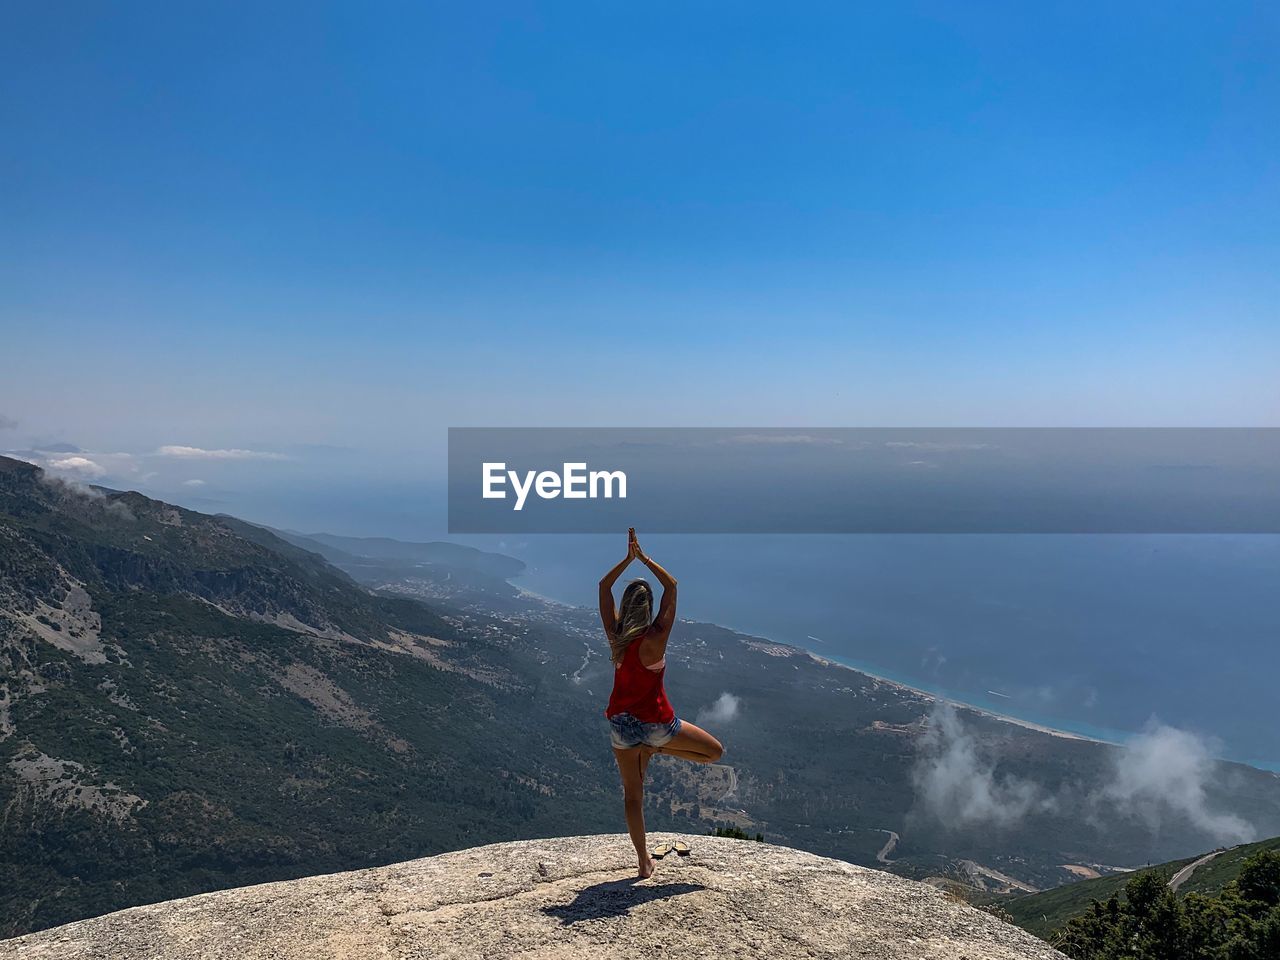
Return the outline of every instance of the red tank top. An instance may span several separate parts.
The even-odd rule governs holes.
[[[622,659],[615,667],[613,690],[605,713],[606,717],[626,712],[647,723],[670,723],[676,715],[665,694],[663,679],[666,666],[654,671],[640,662],[639,653],[642,637],[629,644]]]

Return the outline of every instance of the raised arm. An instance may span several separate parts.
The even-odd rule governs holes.
[[[605,574],[599,583],[599,610],[602,623],[607,636],[612,636],[617,627],[618,615],[612,591],[614,584],[638,553],[633,527],[629,532],[628,551],[626,557]]]
[[[676,613],[677,597],[677,580],[655,561],[647,557],[636,543],[636,555],[650,570],[663,588],[659,609],[654,625],[663,636],[667,635],[673,627]]]

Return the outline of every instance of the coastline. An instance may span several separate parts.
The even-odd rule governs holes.
[[[1057,727],[1012,715],[991,707],[956,698],[944,692],[927,689],[902,680],[880,674],[862,664],[848,661],[836,656],[820,654],[798,645],[767,641],[773,645],[789,647],[818,661],[846,669],[935,702],[945,702],[957,708],[1060,738],[1097,743],[1120,747],[1130,735],[1120,731],[1107,731],[1105,735]],[[1238,764],[1280,776],[1280,762],[1215,756],[1217,762]]]
[[[940,690],[932,690],[914,683],[888,676],[857,662],[829,654],[821,654],[809,648],[790,643],[757,636],[734,626],[706,621],[687,620],[680,618],[683,622],[694,625],[702,623],[735,633],[743,637],[790,649],[815,661],[855,672],[879,682],[916,695],[933,702],[945,702],[959,709],[967,710],[986,717],[1059,738],[1115,745],[1120,743],[1119,739],[1052,726],[1012,715],[986,705],[956,698]],[[533,591],[517,583],[512,583],[522,596],[554,607],[587,609],[579,604],[574,604]]]
[[[689,625],[704,624],[726,630],[746,639],[789,649],[800,655],[846,669],[935,702],[946,702],[960,709],[1026,729],[1065,739],[1119,746],[1131,738],[1135,732],[1092,727],[1086,724],[1056,724],[1018,716],[978,698],[964,695],[958,697],[944,690],[932,689],[914,678],[893,676],[874,666],[847,658],[819,652],[794,642],[773,640],[729,624],[680,618]],[[582,604],[563,600],[537,592],[512,581],[518,577],[507,580],[526,598],[560,609],[589,609]],[[1219,762],[1239,764],[1280,776],[1280,760],[1243,759],[1238,757],[1217,756]]]
[[[965,710],[990,718],[1056,737],[1113,745],[1118,745],[1119,741],[1046,725],[997,711],[987,707],[955,698],[943,693],[926,689],[876,673],[862,666],[847,662],[838,657],[818,654],[805,648],[794,647],[815,661],[849,670],[895,688],[912,693],[929,701],[946,703],[958,709]]]

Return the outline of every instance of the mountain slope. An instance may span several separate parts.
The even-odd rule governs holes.
[[[250,524],[224,516],[226,522],[236,525],[249,538],[265,535],[321,557],[362,584],[374,589],[409,580],[435,583],[439,596],[447,597],[470,591],[482,592],[492,601],[517,597],[518,591],[505,579],[520,574],[524,568],[523,562],[507,556],[460,545],[442,542],[411,543],[382,538],[353,538],[322,534],[304,535]]]
[[[565,821],[605,824],[607,771],[576,756],[575,736],[528,724],[503,730],[496,718],[527,714],[532,666],[526,654],[501,647],[492,628],[475,619],[444,618],[416,601],[372,595],[317,558],[261,533],[248,540],[222,521],[128,493],[88,491],[49,480],[28,464],[0,458],[0,903],[0,934],[10,934],[140,902],[238,884],[421,855],[496,837],[552,831]],[[563,706],[552,695],[541,706],[553,720]]]
[[[333,560],[349,557],[372,558],[444,565],[457,570],[469,570],[502,579],[518,576],[524,569],[524,563],[514,558],[463,545],[440,541],[424,542],[401,541],[383,537],[375,538],[344,537],[326,533],[298,534],[287,531],[275,531],[279,536],[310,549],[314,548],[327,555]]]
[[[1202,855],[1154,865],[1143,870],[1079,881],[1040,893],[1000,902],[1018,925],[1040,936],[1046,936],[1065,925],[1068,920],[1087,911],[1095,900],[1105,903],[1110,897],[1121,895],[1126,884],[1141,872],[1150,872],[1169,882],[1183,869],[1195,864],[1202,859]],[[1280,837],[1224,849],[1197,867],[1177,888],[1179,894],[1194,892],[1208,895],[1220,893],[1228,883],[1237,878],[1246,859],[1262,850],[1280,850]]]
[[[1244,863],[1248,858],[1261,851],[1268,850],[1280,852],[1280,836],[1265,840],[1241,845],[1224,850],[1219,854],[1196,869],[1178,888],[1179,893],[1184,894],[1193,892],[1205,894],[1219,893],[1226,885],[1237,878]]]

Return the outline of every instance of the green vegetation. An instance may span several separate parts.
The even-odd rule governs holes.
[[[74,759],[91,771],[92,782],[122,784],[149,803],[124,823],[102,818],[89,810],[40,805],[34,788],[8,778],[0,781],[0,806],[10,810],[0,841],[0,912],[6,933],[41,927],[135,903],[163,899],[215,888],[401,860],[499,839],[556,834],[565,820],[603,830],[614,827],[612,785],[602,764],[587,778],[577,771],[583,738],[550,743],[541,728],[523,727],[492,738],[492,717],[518,713],[522,691],[483,687],[464,676],[386,651],[308,642],[280,628],[243,623],[195,601],[136,593],[102,602],[103,623],[122,625],[113,632],[128,664],[71,665],[42,694],[17,700],[12,715],[23,739],[0,744],[8,758],[31,754]],[[376,704],[376,713],[329,713],[279,683],[300,669],[322,678],[317,703],[332,689],[345,691],[354,706]],[[490,773],[477,778],[468,758],[484,754]],[[549,701],[548,714],[556,724],[557,705]]]
[[[473,617],[449,619],[406,597],[375,597],[318,558],[258,531],[247,540],[222,521],[128,494],[92,494],[44,481],[26,464],[3,460],[0,467],[0,698],[9,730],[0,730],[0,937],[129,906],[224,887],[402,860],[484,842],[561,833],[566,822],[587,833],[616,828],[616,775],[597,757],[608,743],[581,719],[578,701],[545,690],[537,697],[544,723],[498,721],[528,716],[536,664],[530,651],[502,649],[493,630]],[[86,658],[36,637],[20,620],[46,606],[59,608],[71,580],[84,584],[100,626],[101,657]],[[100,790],[107,796],[136,796],[143,802],[121,816],[88,802]],[[393,645],[402,633],[427,638]]]
[[[752,835],[736,827],[716,827],[707,834],[711,836],[722,837],[745,840],[752,840],[764,843],[764,834],[758,832]]]
[[[1094,901],[1105,902],[1122,893],[1127,883],[1139,874],[1122,873],[1068,884],[1036,894],[1001,901],[1001,905],[1009,912],[1016,924],[1043,938],[1049,938],[1070,920],[1088,910]],[[1238,877],[1246,860],[1260,852],[1280,851],[1280,836],[1223,850],[1212,859],[1200,865],[1180,886],[1177,892],[1181,895],[1192,893],[1216,895]],[[1166,884],[1178,871],[1202,858],[1197,856],[1155,865],[1142,871],[1157,877]]]
[[[1179,893],[1186,894],[1194,892],[1206,894],[1214,894],[1225,888],[1230,882],[1238,877],[1246,861],[1255,854],[1265,851],[1274,851],[1280,854],[1280,836],[1269,839],[1228,849],[1199,867],[1194,872],[1179,889]]]
[[[1110,875],[1066,884],[1040,893],[1004,900],[999,904],[1012,916],[1012,922],[1045,939],[1073,918],[1089,908],[1093,901],[1105,901],[1123,891],[1126,884],[1139,874],[1131,872]],[[1140,872],[1154,875],[1163,883],[1167,883],[1177,871],[1198,858],[1188,858],[1154,866]]]
[[[1158,872],[1144,871],[1127,882],[1122,897],[1112,896],[1105,903],[1095,900],[1089,910],[1050,938],[1053,944],[1074,960],[1273,960],[1280,955],[1280,853],[1265,849],[1244,860],[1238,877],[1213,896],[1196,893],[1180,896],[1171,890]]]

